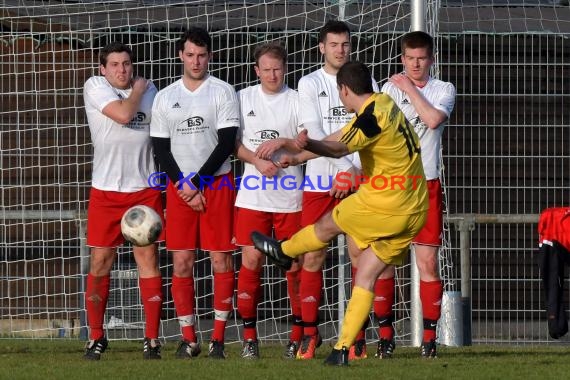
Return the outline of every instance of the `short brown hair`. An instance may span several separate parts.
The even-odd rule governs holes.
[[[183,51],[185,43],[188,41],[198,46],[207,48],[207,52],[210,53],[212,52],[212,41],[210,36],[208,32],[204,28],[198,27],[191,27],[184,31],[180,38],[176,42],[178,51]]]
[[[402,38],[401,43],[401,51],[403,55],[407,47],[412,49],[419,48],[427,48],[429,56],[433,56],[434,44],[433,38],[429,34],[422,31],[414,31],[405,34]]]
[[[336,76],[337,84],[339,88],[344,85],[351,89],[356,95],[368,94],[374,92],[372,84],[372,79],[371,74],[368,68],[364,63],[356,61],[349,61],[342,65]]]
[[[121,42],[116,41],[110,43],[102,48],[99,53],[99,58],[100,64],[105,68],[107,64],[107,57],[112,53],[121,53],[126,52],[129,56],[130,61],[133,63],[133,53],[130,47],[125,44]]]
[[[274,58],[280,59],[284,65],[287,63],[287,53],[284,47],[280,43],[274,42],[268,42],[270,43],[265,43],[257,46],[255,49],[253,54],[255,62],[255,66],[259,66],[259,60],[261,56],[267,54]]]
[[[319,43],[324,43],[328,34],[342,34],[346,33],[350,39],[350,30],[348,26],[345,22],[337,20],[328,20],[325,24],[319,31]]]

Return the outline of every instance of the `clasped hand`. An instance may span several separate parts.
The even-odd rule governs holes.
[[[178,181],[175,185],[178,189],[177,193],[183,201],[187,203],[194,211],[199,212],[204,212],[206,205],[206,199],[202,193],[197,189],[190,188],[187,184],[183,184],[180,189]]]

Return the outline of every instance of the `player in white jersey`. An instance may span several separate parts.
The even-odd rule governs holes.
[[[300,229],[303,175],[301,167],[279,168],[270,160],[266,160],[256,157],[255,152],[259,145],[265,141],[277,138],[295,138],[301,127],[299,119],[299,100],[297,92],[289,88],[284,82],[287,60],[287,52],[280,44],[268,43],[257,47],[254,52],[255,63],[254,68],[260,83],[241,90],[238,94],[241,110],[241,120],[240,135],[236,147],[237,158],[245,162],[243,174],[236,201],[236,215],[235,232],[236,244],[242,247],[242,257],[237,286],[237,309],[242,318],[244,327],[244,345],[241,357],[252,359],[260,357],[256,330],[257,310],[261,288],[261,272],[265,258],[253,245],[250,236],[253,231],[263,231],[270,236],[274,230],[274,236],[279,240],[288,238]],[[298,280],[299,268],[297,266],[286,273],[293,317],[293,327],[285,355],[286,358],[294,358],[302,336],[301,309],[298,291]]]
[[[352,119],[354,113],[348,113],[340,100],[336,79],[336,75],[341,66],[348,61],[351,48],[350,29],[343,21],[330,20],[321,29],[319,35],[319,49],[324,58],[324,65],[319,69],[301,78],[298,84],[300,103],[301,122],[308,131],[310,138],[320,140],[340,129]],[[337,188],[335,178],[338,173],[345,172],[353,175],[360,173],[360,163],[357,153],[341,158],[318,157],[307,162],[306,171],[307,181],[303,191],[302,226],[313,224],[323,215],[330,211],[340,200],[348,195],[350,189]],[[315,351],[322,341],[318,331],[318,317],[323,281],[322,269],[326,255],[326,250],[307,253],[303,258],[300,279],[300,293],[304,334],[297,356],[298,359],[314,359]],[[351,360],[366,357],[366,349],[364,337],[365,325],[350,353]],[[358,248],[348,236],[349,254],[352,260],[353,280],[357,269]],[[257,153],[263,157],[273,151],[277,143],[270,150],[271,142],[263,145]],[[371,78],[374,91],[378,91],[377,83]],[[310,157],[302,154],[298,157],[305,160]]]
[[[440,165],[441,137],[447,121],[454,107],[456,91],[453,84],[439,80],[430,76],[430,69],[434,61],[433,51],[434,45],[432,37],[425,32],[415,31],[403,36],[401,44],[402,48],[401,59],[405,71],[394,75],[382,86],[382,91],[391,96],[413,126],[420,139],[422,160],[429,191],[429,203],[428,221],[413,241],[417,265],[420,277],[420,297],[422,305],[423,320],[422,357],[436,357],[436,326],[441,313],[441,301],[443,289],[438,269],[438,252],[442,241],[443,221],[442,189],[440,179]],[[379,341],[376,357],[383,358],[391,357],[394,347],[393,332],[394,270],[384,272],[375,285],[375,294],[374,311],[379,321]]]
[[[177,46],[180,60],[183,64],[183,74],[181,78],[158,93],[152,111],[151,134],[156,155],[161,167],[170,180],[167,190],[167,222],[166,245],[173,258],[172,294],[182,334],[182,339],[176,353],[177,358],[190,358],[201,353],[195,330],[195,297],[193,271],[197,248],[208,251],[212,266],[214,281],[213,303],[215,317],[208,357],[216,359],[225,359],[224,340],[226,322],[231,312],[234,289],[234,275],[232,253],[235,247],[232,242],[235,193],[229,158],[234,149],[239,123],[239,106],[234,87],[208,74],[208,64],[212,56],[212,43],[208,32],[202,28],[192,27],[182,34]]]
[[[101,76],[94,76],[88,79],[84,86],[84,101],[94,152],[92,181],[87,220],[87,245],[91,247],[90,267],[87,279],[85,299],[90,335],[83,358],[97,361],[108,345],[103,328],[104,315],[109,295],[111,269],[116,257],[116,247],[124,243],[120,228],[120,222],[124,212],[134,205],[144,204],[153,208],[160,216],[164,215],[160,192],[148,187],[148,176],[155,171],[151,141],[149,131],[152,102],[158,90],[149,80],[133,76],[133,53],[129,47],[119,42],[114,42],[102,48],[99,55]],[[139,283],[146,321],[143,359],[161,359],[158,337],[162,302],[162,281],[158,266],[156,244],[143,247],[132,247],[139,275]]]

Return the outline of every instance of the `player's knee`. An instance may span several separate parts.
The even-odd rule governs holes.
[[[90,267],[89,271],[93,276],[100,277],[109,275],[111,270],[112,265],[108,266],[100,265],[90,265]]]
[[[434,280],[439,278],[438,264],[437,249],[430,249],[433,247],[421,246],[416,251],[416,265],[420,274],[422,278],[428,278],[428,280]]]
[[[231,255],[225,254],[223,255],[212,255],[210,256],[213,272],[218,273],[223,273],[228,272],[233,270],[233,262],[231,259]]]
[[[416,260],[417,267],[419,272],[422,279],[431,280],[435,280],[439,278],[438,265],[437,260]]]
[[[173,260],[173,271],[175,276],[180,277],[192,277],[193,273],[194,260],[189,258],[185,259],[180,258],[176,260]]]
[[[104,276],[109,274],[112,268],[115,258],[115,256],[113,252],[96,251],[98,252],[92,252],[90,260],[90,267],[89,269],[90,273],[96,276]]]
[[[262,267],[263,263],[263,258],[259,257],[250,257],[242,256],[242,266],[246,267],[247,269],[255,271],[259,271]]]

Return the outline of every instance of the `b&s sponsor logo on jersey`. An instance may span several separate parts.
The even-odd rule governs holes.
[[[340,106],[335,107],[329,108],[328,113],[324,118],[327,122],[342,124],[345,125],[348,120],[347,114],[348,116],[349,114],[345,108],[346,107]]]
[[[257,135],[259,139],[266,140],[274,139],[279,137],[279,132],[275,130],[263,130],[256,132],[256,136]]]
[[[334,107],[329,109],[329,115],[338,117],[346,116],[347,114],[347,113],[346,109],[342,106],[337,106],[339,107]]]
[[[199,116],[194,116],[196,117],[192,117],[184,121],[188,127],[192,128],[193,127],[197,127],[202,125],[204,121],[204,119],[203,118]]]
[[[279,137],[280,136],[278,131],[274,130],[260,130],[255,133],[256,138],[253,138],[249,140],[253,145],[259,145],[268,140],[275,139]]]
[[[149,126],[149,122],[147,120],[147,115],[143,112],[138,111],[128,124],[124,125],[123,128],[126,128],[137,131],[147,130]]]
[[[199,133],[209,128],[204,123],[204,118],[200,116],[194,116],[182,121],[179,128],[177,128],[177,132],[184,135],[189,134]]]
[[[144,121],[146,118],[146,114],[143,112],[138,111],[131,121],[132,122],[136,122],[138,123]]]

